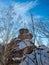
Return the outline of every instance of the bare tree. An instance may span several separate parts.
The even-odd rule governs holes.
[[[14,17],[16,14],[17,13],[13,12],[14,8],[14,6],[10,6],[8,10],[4,10],[0,13],[2,13],[2,17],[0,19],[1,24],[0,29],[0,37],[3,41],[4,44],[1,46],[3,50],[2,51],[0,54],[0,65],[12,65],[10,64],[15,65],[17,64],[18,65],[21,63],[21,65],[23,64],[23,62],[26,58],[27,56],[28,60],[28,63],[26,60],[25,63],[26,61],[28,65],[29,65],[29,59],[35,64],[33,65],[38,65],[37,55],[36,50],[41,50],[39,51],[44,50],[42,48],[38,47],[36,47],[35,42],[36,44],[36,40],[38,44],[42,44],[43,43],[41,39],[43,34],[44,37],[49,38],[49,34],[48,36],[49,32],[41,22],[39,23],[35,26],[34,23],[33,19],[32,18],[33,18],[31,13],[31,15],[32,29],[33,32],[31,33],[33,34],[29,33],[29,31],[30,30],[26,29],[23,28],[19,30],[19,34],[17,38],[16,35],[16,34],[18,30],[17,31],[17,26],[20,25],[16,22],[18,21],[18,23],[21,19],[21,18],[20,14],[16,20],[15,22]],[[23,42],[26,46],[25,48],[21,49],[19,49],[19,45],[21,41],[22,42],[23,40]],[[30,54],[31,54],[34,56],[33,60],[27,55]],[[16,60],[14,59],[13,61],[13,58],[17,58],[15,57],[21,57],[21,59],[20,60]],[[42,55],[40,51],[40,56],[41,64],[43,65],[42,61],[41,56]],[[31,45],[32,46],[27,46],[27,45],[28,41]],[[31,40],[33,36],[34,38],[33,37],[34,42],[34,44]],[[27,39],[27,43],[26,44],[25,39]],[[37,31],[38,34],[37,35],[35,32]],[[38,35],[39,34],[42,36],[38,36]],[[36,38],[38,37],[39,39]],[[31,53],[35,53],[33,54]],[[17,50],[18,49],[20,50]]]
[[[0,63],[1,63],[1,65],[9,65],[9,64],[14,64],[14,65],[16,64],[19,65],[20,62],[22,63],[23,60],[25,59],[23,56],[25,56],[26,54],[29,54],[32,53],[33,49],[35,48],[35,45],[34,44],[32,44],[33,42],[29,41],[32,44],[32,46],[26,46],[25,48],[18,50],[15,51],[15,47],[18,47],[20,42],[23,41],[24,43],[27,44],[23,41],[24,39],[29,39],[30,40],[32,38],[32,34],[31,33],[28,33],[28,30],[27,29],[22,29],[22,31],[20,30],[21,35],[18,36],[18,40],[16,36],[16,32],[17,32],[17,25],[18,25],[17,22],[13,18],[15,17],[13,15],[14,12],[13,12],[13,8],[14,6],[10,6],[9,9],[4,12],[4,10],[3,11],[4,16],[2,15],[2,17],[0,18],[0,21],[1,21],[1,27],[0,27],[0,31],[1,33],[0,35],[2,39],[4,44],[2,47],[3,50],[2,53],[0,53]],[[17,60],[16,61],[13,61],[13,57],[22,57],[19,61]],[[17,18],[17,21],[19,21],[19,17]],[[14,24],[14,22],[16,23]],[[26,33],[25,35],[24,33]],[[24,31],[22,32],[22,31]],[[5,13],[5,14],[4,14]],[[14,21],[13,21],[14,20]],[[15,26],[16,25],[16,26]],[[15,38],[14,37],[15,37]]]
[[[39,48],[38,49],[40,52],[40,61],[42,65],[43,65],[42,56],[42,55],[41,51],[45,49],[40,49],[40,46],[43,45],[44,45],[43,40],[45,37],[48,41],[49,37],[49,28],[48,30],[49,27],[47,26],[46,25],[47,21],[46,23],[46,20],[44,24],[43,21],[39,20],[41,21],[35,23],[33,19],[33,15],[31,13],[31,17],[32,27],[33,33],[32,31],[34,38],[34,44],[35,42],[37,46],[38,43]],[[35,65],[38,65],[38,61],[36,56],[37,56],[36,52],[37,48],[34,50],[35,58],[35,62],[36,60]],[[45,41],[46,41],[46,40],[45,39]],[[38,52],[37,51],[37,53],[38,53]]]

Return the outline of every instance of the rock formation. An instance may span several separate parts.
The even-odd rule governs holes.
[[[22,59],[24,61],[25,60],[26,56],[25,56],[26,54],[31,54],[36,47],[34,44],[31,40],[33,36],[31,33],[30,34],[28,29],[25,29],[23,28],[19,30],[19,34],[17,38],[12,39],[9,44],[5,44],[4,47],[6,47],[5,60],[2,61],[3,58],[4,58],[4,53],[2,59],[0,59],[1,61],[0,61],[0,65],[19,65],[22,62]],[[16,49],[19,48],[20,43],[23,41],[26,44],[26,47],[23,48],[22,49]],[[4,64],[5,61],[5,64]],[[28,42],[30,42],[28,43]],[[31,44],[29,45],[29,44]],[[2,56],[0,55],[0,56]],[[27,41],[27,42],[26,42]],[[27,44],[28,44],[28,45]]]

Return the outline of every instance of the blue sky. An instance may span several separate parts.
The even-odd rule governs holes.
[[[49,17],[49,0],[0,0],[0,4],[2,2],[3,3],[7,5],[7,6],[11,4],[11,2],[16,2],[14,3],[20,2],[21,3],[25,2],[24,3],[26,2],[37,1],[37,6],[35,3],[36,6],[35,7],[30,9],[29,11],[33,12],[33,14],[42,16],[46,18],[47,17]]]
[[[2,7],[7,7],[11,5],[12,4],[14,4],[14,12],[15,12],[19,15],[20,14],[23,18],[23,20],[26,24],[27,27],[28,25],[30,29],[30,12],[32,12],[34,16],[35,19],[38,19],[43,18],[41,19],[49,18],[49,0],[0,0],[0,9],[4,8]],[[20,25],[18,25],[18,28],[20,28]],[[15,18],[16,20],[17,16],[15,16]],[[19,21],[18,24],[20,23]],[[21,24],[23,25],[24,23]],[[28,24],[29,22],[29,26]],[[14,21],[15,21],[15,20],[14,20]],[[22,27],[23,27],[23,26],[22,26]]]

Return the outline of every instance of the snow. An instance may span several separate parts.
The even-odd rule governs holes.
[[[35,52],[36,52],[36,58],[37,58],[38,65],[49,65],[49,53],[47,53],[49,51],[49,48],[43,45],[40,46],[40,48],[43,48],[43,50],[35,49]],[[35,65],[34,61],[36,61],[34,60],[34,52],[32,52],[32,54],[27,54],[25,55],[26,56],[26,59],[20,65],[24,64],[23,65],[27,65],[27,63],[29,63],[29,65]],[[25,48],[26,46],[32,46],[32,44],[30,44],[29,39],[26,40],[23,40],[22,42],[19,43],[19,47],[18,50],[21,49]],[[20,60],[21,58],[15,58],[15,60],[18,59]],[[31,41],[31,40],[30,40]],[[40,55],[41,54],[41,55]],[[29,58],[28,57],[29,57]],[[41,58],[40,58],[41,57]],[[34,61],[33,61],[34,60]]]
[[[27,40],[23,40],[23,41],[19,43],[19,49],[22,49],[26,47],[27,46],[32,46],[34,44],[30,44],[30,42],[28,38]]]
[[[39,47],[44,49],[43,50],[35,49],[37,61],[38,63],[38,65],[49,65],[49,53],[47,53],[49,50],[49,48],[43,45]],[[35,61],[34,58],[34,52],[30,53],[32,54],[27,54],[24,56],[20,58],[18,57],[12,59],[15,60],[20,60],[24,58],[26,55],[26,59],[19,65],[22,65],[23,62],[23,65],[27,65],[29,62],[29,65],[35,65],[34,62]],[[32,46],[32,44],[30,44],[29,40],[22,40],[24,41],[20,42],[18,48],[16,48],[17,50],[25,48],[27,46]],[[2,52],[2,46],[0,44],[0,52]],[[42,64],[41,62],[42,60]],[[31,40],[30,39],[30,41],[31,41]],[[41,55],[40,56],[40,54],[41,54]],[[41,58],[40,59],[40,57],[41,57]],[[34,60],[34,61],[33,62],[33,60]]]
[[[41,46],[46,49],[39,51],[41,50],[35,50],[37,59],[38,65],[49,65],[49,53],[46,52],[49,51],[49,48],[45,46]],[[34,54],[33,56],[34,53],[31,54],[27,55],[26,58],[27,56],[26,61],[28,62],[25,62],[24,60],[23,65],[27,65],[29,62],[29,65],[36,65],[32,62],[34,58]],[[29,56],[32,60],[32,61],[28,58]],[[41,54],[41,60],[40,59],[40,52]],[[28,61],[28,59],[29,59],[29,60]],[[42,63],[41,61],[42,60]],[[20,65],[21,65],[21,64],[20,63]]]

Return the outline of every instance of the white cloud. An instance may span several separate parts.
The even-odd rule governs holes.
[[[13,3],[14,11],[17,15],[16,14],[15,20],[20,14],[23,18],[23,20],[27,20],[27,14],[29,10],[35,7],[37,7],[35,6],[39,4],[37,2],[39,1],[37,0],[33,1],[27,2],[29,1],[21,3],[19,2],[15,2],[17,3],[11,2]],[[0,8],[2,11],[2,7],[4,11],[4,7],[8,7],[9,5],[6,6],[6,4],[1,2],[1,8]]]
[[[14,10],[18,13],[22,15],[27,13],[30,9],[34,8],[37,4],[37,0],[34,1],[22,3],[15,3]]]
[[[36,19],[40,19],[44,16],[37,15],[34,15],[33,18]]]
[[[14,11],[16,14],[15,20],[20,14],[22,17],[22,21],[23,21],[22,25],[24,25],[24,22],[27,26],[30,21],[30,16],[27,16],[28,12],[29,11],[38,5],[38,0],[33,1],[27,2],[19,3],[21,2],[13,3],[14,7]]]

